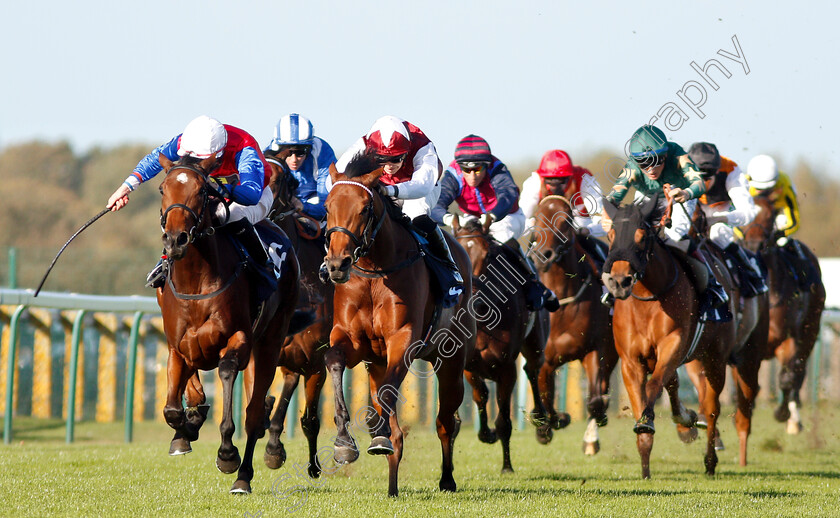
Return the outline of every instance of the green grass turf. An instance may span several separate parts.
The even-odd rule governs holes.
[[[400,476],[400,496],[394,500],[387,497],[387,462],[363,453],[355,463],[311,485],[306,478],[295,478],[293,464],[306,465],[305,442],[298,428],[294,440],[285,440],[289,458],[282,469],[270,472],[261,461],[266,439],[258,442],[252,496],[229,495],[228,491],[236,475],[222,475],[213,464],[220,437],[214,423],[207,423],[191,455],[168,457],[169,429],[162,423],[138,423],[133,444],[124,444],[122,424],[80,423],[75,444],[64,444],[64,422],[16,418],[14,443],[0,448],[0,516],[287,516],[520,516],[656,516],[691,517],[840,516],[840,417],[834,404],[823,403],[818,414],[809,408],[803,409],[804,433],[788,437],[782,424],[773,421],[770,407],[757,410],[750,445],[750,466],[738,467],[737,439],[730,414],[720,420],[727,449],[719,453],[717,477],[706,478],[702,460],[706,436],[690,445],[681,444],[666,413],[659,412],[651,464],[653,479],[642,480],[631,419],[612,416],[609,426],[601,429],[601,453],[585,458],[580,447],[585,423],[577,422],[558,432],[548,447],[537,444],[532,428],[515,432],[512,441],[513,474],[501,475],[501,446],[480,444],[470,425],[465,425],[456,443],[455,472],[459,492],[445,495],[437,490],[440,471],[439,440],[427,427],[408,429]],[[322,431],[319,445],[324,446],[335,431],[330,422]],[[363,450],[369,440],[359,436]],[[244,439],[235,442],[242,452]]]

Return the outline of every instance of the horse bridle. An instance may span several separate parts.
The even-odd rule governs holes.
[[[343,180],[333,182],[333,186],[342,184],[347,185],[354,185],[365,190],[369,196],[369,200],[366,206],[367,212],[367,216],[362,233],[361,238],[356,234],[347,228],[340,226],[330,227],[325,233],[326,242],[325,246],[328,252],[331,235],[336,232],[340,232],[350,237],[355,246],[351,254],[352,262],[353,266],[361,258],[366,256],[370,251],[374,240],[384,221],[386,216],[384,212],[378,220],[374,221],[376,217],[374,206],[374,192],[366,186],[358,182]]]
[[[174,209],[180,209],[185,211],[192,217],[194,222],[192,227],[188,230],[189,242],[193,242],[201,237],[215,234],[215,229],[212,225],[202,231],[198,230],[199,225],[209,204],[211,197],[219,199],[225,206],[229,214],[228,204],[219,189],[211,185],[211,181],[215,181],[214,177],[210,176],[204,171],[193,166],[184,164],[185,165],[175,165],[167,172],[167,176],[177,170],[186,170],[194,173],[200,177],[202,181],[201,191],[202,201],[201,207],[197,213],[190,207],[181,203],[175,203],[168,206],[165,210],[161,209],[160,222],[161,228],[165,233],[165,227],[168,213]]]
[[[575,238],[575,233],[573,228],[571,239],[567,239],[551,249],[554,252],[555,256],[552,263],[558,263],[570,249],[574,246]],[[567,198],[561,195],[551,194],[544,197],[538,204],[540,205],[547,200],[554,199],[558,199],[562,200],[571,207],[571,204]],[[534,242],[532,241],[526,254],[527,257],[530,257],[536,253],[533,246]],[[557,236],[557,233],[552,225],[548,230]],[[552,218],[551,223],[555,222]]]

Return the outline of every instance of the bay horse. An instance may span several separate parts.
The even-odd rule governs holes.
[[[705,386],[700,407],[707,419],[707,446],[704,461],[707,475],[713,475],[718,461],[715,449],[716,423],[720,413],[719,397],[725,382],[726,362],[735,344],[736,330],[734,322],[705,322],[700,319],[698,290],[690,280],[686,269],[658,236],[661,225],[649,222],[659,202],[659,195],[640,204],[631,204],[617,208],[605,199],[604,208],[614,224],[608,233],[610,248],[602,276],[605,285],[615,298],[613,321],[614,344],[622,361],[621,370],[636,422],[633,429],[637,436],[637,447],[640,454],[643,478],[650,478],[650,454],[653,446],[654,424],[654,405],[664,388],[668,391],[673,417],[682,437],[696,421],[696,413],[685,408],[679,398],[677,368],[683,363],[698,359],[703,367]],[[711,258],[707,258],[719,273],[718,277],[723,287],[731,290],[731,279],[723,267]],[[673,200],[669,199],[665,219],[669,219]]]
[[[221,432],[221,443],[215,464],[224,474],[240,470],[230,493],[250,493],[253,474],[252,459],[257,439],[265,434],[266,394],[273,380],[282,345],[294,314],[298,293],[298,266],[294,254],[288,253],[286,273],[279,278],[277,289],[266,302],[256,330],[251,302],[254,287],[247,275],[242,275],[245,267],[231,239],[222,230],[217,232],[211,220],[213,203],[223,201],[215,179],[207,174],[213,158],[202,160],[186,157],[174,163],[160,155],[165,177],[160,186],[162,196],[161,221],[164,249],[168,265],[167,283],[156,291],[169,350],[167,366],[167,397],[163,413],[167,424],[176,431],[169,452],[174,455],[191,452],[190,442],[198,439],[198,431],[206,416],[205,398],[197,375],[197,371],[218,369],[223,388]],[[234,425],[232,415],[234,382],[239,371],[244,371],[247,404],[245,422],[247,441],[242,459],[232,440]],[[186,412],[181,400],[186,390]]]
[[[305,410],[300,419],[301,428],[308,442],[309,455],[308,474],[314,478],[320,477],[321,468],[317,460],[317,437],[320,430],[319,407],[320,396],[326,377],[324,354],[328,346],[333,317],[333,287],[318,281],[317,272],[324,255],[323,238],[314,237],[303,230],[296,221],[298,214],[293,204],[294,190],[291,183],[293,177],[284,162],[290,151],[284,150],[272,156],[266,156],[266,160],[272,170],[271,184],[275,197],[269,217],[290,239],[301,268],[301,295],[298,305],[300,309],[315,309],[315,321],[300,332],[286,338],[278,363],[283,379],[281,395],[269,428],[270,433],[264,460],[269,468],[276,469],[282,466],[286,458],[286,452],[280,437],[284,429],[287,410],[302,375],[304,379],[305,395]]]
[[[438,487],[443,491],[456,491],[456,483],[452,475],[454,443],[460,425],[457,410],[464,397],[463,368],[475,345],[476,317],[467,297],[462,297],[457,305],[441,311],[437,320],[435,298],[430,286],[430,273],[421,256],[421,251],[407,228],[397,220],[396,209],[377,189],[383,170],[372,155],[359,154],[350,161],[343,174],[331,167],[332,188],[326,201],[328,246],[325,260],[331,281],[335,284],[334,325],[325,359],[334,387],[337,435],[333,457],[338,464],[353,462],[360,455],[350,429],[354,425],[370,431],[372,438],[368,454],[387,456],[389,468],[388,496],[398,496],[398,470],[403,451],[403,433],[397,420],[397,402],[406,400],[399,390],[407,374],[427,377],[436,374],[439,388],[439,408],[436,423],[442,450],[442,472]],[[351,421],[343,393],[343,372],[364,361],[369,372],[372,407],[367,409],[366,419]],[[451,236],[445,235],[460,272],[470,271],[469,257]],[[433,371],[418,371],[411,363],[418,358],[434,363]],[[465,293],[471,293],[471,278],[463,274]]]
[[[528,255],[533,257],[542,282],[555,293],[562,303],[560,309],[550,314],[550,332],[545,349],[545,362],[539,371],[539,387],[542,405],[537,406],[531,418],[539,425],[536,432],[539,442],[546,444],[552,440],[553,431],[568,426],[571,419],[568,413],[557,413],[554,406],[555,394],[555,372],[562,365],[575,360],[581,361],[586,372],[588,381],[588,423],[583,442],[584,453],[592,456],[600,450],[598,427],[606,425],[610,377],[619,359],[614,343],[611,318],[609,308],[600,303],[601,284],[597,276],[597,268],[576,240],[576,230],[573,225],[572,208],[568,199],[559,195],[547,195],[540,202],[535,211],[534,237]]]
[[[499,310],[499,318],[489,322],[477,322],[477,334],[474,354],[466,360],[465,375],[473,390],[473,399],[478,409],[479,424],[478,439],[490,445],[501,439],[503,454],[503,473],[513,473],[510,457],[510,439],[512,430],[511,401],[518,373],[516,361],[521,352],[526,361],[525,369],[536,402],[540,401],[537,376],[543,360],[543,351],[548,332],[548,311],[543,309],[537,312],[528,312],[523,287],[525,280],[512,266],[517,259],[505,258],[506,254],[519,252],[504,250],[504,245],[492,239],[489,232],[490,219],[483,225],[476,219],[470,219],[462,226],[456,214],[452,222],[453,233],[458,242],[468,253],[472,266],[473,288],[475,294],[488,301]],[[484,379],[490,379],[497,383],[496,395],[498,411],[494,429],[489,429],[487,407],[489,392]]]
[[[806,290],[799,289],[792,265],[781,248],[776,245],[774,227],[776,211],[771,200],[764,196],[758,196],[753,199],[760,209],[752,223],[743,228],[745,246],[754,253],[759,253],[767,269],[769,292],[769,318],[770,322],[768,343],[764,355],[765,359],[776,358],[780,366],[778,382],[782,398],[774,413],[775,420],[787,423],[786,429],[789,434],[798,434],[802,428],[799,412],[801,405],[800,392],[806,374],[807,362],[818,336],[826,295],[825,287],[821,279]],[[800,242],[800,247],[816,271],[820,272],[819,261],[810,249]]]

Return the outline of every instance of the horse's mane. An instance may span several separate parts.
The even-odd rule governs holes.
[[[467,220],[462,226],[464,230],[474,233],[483,233],[483,227],[479,219],[472,219]]]
[[[177,161],[173,162],[173,165],[182,166],[195,166],[199,164],[203,159],[187,155],[179,158]]]
[[[360,152],[351,158],[346,167],[344,173],[347,178],[354,178],[362,176],[371,172],[380,167],[373,154],[364,152]]]

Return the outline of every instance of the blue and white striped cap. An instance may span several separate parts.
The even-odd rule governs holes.
[[[306,118],[296,113],[292,113],[281,118],[275,127],[274,136],[270,148],[275,151],[279,150],[280,146],[297,145],[312,145],[313,141],[313,127],[310,121]]]

